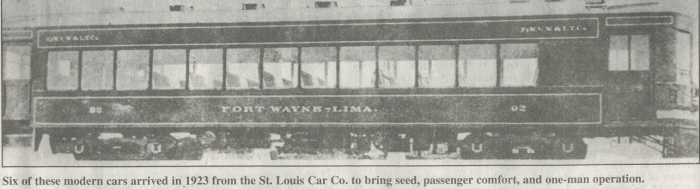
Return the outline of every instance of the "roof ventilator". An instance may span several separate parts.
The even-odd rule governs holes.
[[[510,0],[510,3],[526,3],[530,2],[530,0]]]
[[[587,10],[596,9],[605,9],[608,7],[605,4],[605,0],[586,0],[586,8]]]
[[[258,8],[258,4],[256,3],[250,3],[246,4],[243,4],[242,6],[243,10],[257,10]],[[260,9],[264,9],[265,7],[265,5],[264,4],[260,4]]]
[[[315,8],[326,8],[337,7],[338,5],[336,1],[318,1],[316,2],[315,3]]]
[[[390,2],[390,6],[405,6],[405,5],[407,1],[408,0],[393,0],[391,1]]]
[[[170,5],[169,10],[172,11],[185,11],[185,6],[183,5]]]

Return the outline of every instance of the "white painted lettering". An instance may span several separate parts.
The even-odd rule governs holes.
[[[231,108],[230,106],[220,106],[222,112],[225,113],[226,113],[228,109],[232,109]]]

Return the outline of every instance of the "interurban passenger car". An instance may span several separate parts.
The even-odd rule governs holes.
[[[119,10],[82,13],[39,15],[3,24],[3,127],[31,128],[37,146],[42,137],[48,134],[53,153],[73,153],[77,159],[199,159],[206,149],[220,150],[270,148],[274,159],[289,154],[346,154],[360,158],[383,157],[389,152],[406,152],[408,158],[421,158],[441,154],[469,159],[486,158],[584,158],[588,149],[583,137],[632,136],[661,143],[664,156],[698,155],[698,123],[691,118],[691,97],[696,89],[691,78],[692,66],[692,18],[665,9],[658,3],[635,4],[616,7],[591,1],[521,3],[434,5],[395,1],[368,7],[343,6],[345,1],[309,1],[308,7],[282,9],[260,3],[242,3],[242,10],[199,10],[197,6],[174,5],[161,12]],[[118,137],[107,137],[106,133],[119,133]]]

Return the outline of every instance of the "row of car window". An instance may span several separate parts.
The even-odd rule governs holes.
[[[324,47],[260,48],[199,49],[164,49],[85,51],[51,51],[48,56],[47,89],[54,91],[79,90],[93,91],[98,90],[175,90],[179,89],[200,90],[273,89],[296,88],[410,88],[414,87],[431,88],[462,87],[506,87],[535,86],[537,79],[539,49],[536,43],[510,44],[431,45],[413,46],[358,46]],[[502,68],[499,74],[498,67],[500,63]]]

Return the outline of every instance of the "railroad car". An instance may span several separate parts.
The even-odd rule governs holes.
[[[603,137],[631,137],[661,144],[664,157],[698,156],[698,124],[691,101],[697,87],[692,78],[694,38],[691,33],[695,19],[676,12],[663,2],[611,1],[462,1],[365,1],[371,4],[363,7],[352,1],[211,1],[209,6],[196,0],[173,4],[144,1],[126,1],[92,5],[51,1],[41,5],[37,14],[3,18],[3,129],[32,132],[36,149],[42,138],[49,141],[53,153],[73,153],[76,159],[200,159],[206,150],[241,154],[256,148],[269,149],[272,159],[283,159],[298,155],[343,155],[353,158],[381,158],[392,152],[403,152],[408,159],[434,158],[495,159],[585,159],[588,147],[582,138]],[[78,9],[61,13],[41,12],[68,10]]]

